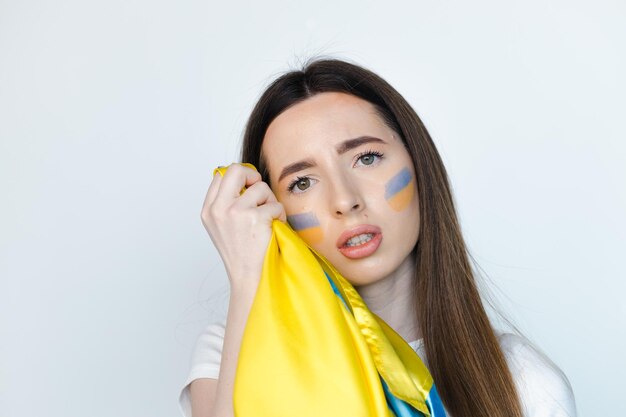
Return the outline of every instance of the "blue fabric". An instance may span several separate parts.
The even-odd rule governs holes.
[[[424,414],[409,404],[393,395],[382,377],[380,379],[383,387],[387,402],[392,413],[397,417],[424,417]],[[435,385],[433,385],[426,400],[426,403],[431,413],[431,417],[447,417]],[[350,310],[335,284],[325,271],[324,272],[334,292],[339,298],[347,309]]]

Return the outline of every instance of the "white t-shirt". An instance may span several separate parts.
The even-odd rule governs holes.
[[[524,338],[512,333],[496,332],[499,341],[522,401],[524,417],[576,417],[577,415],[573,390],[565,374],[551,360],[540,353]],[[192,355],[190,371],[179,396],[179,406],[183,416],[192,417],[189,384],[194,380],[200,378],[207,378],[218,379],[223,341],[225,330],[225,323],[218,322],[209,324],[198,338]],[[423,360],[424,364],[428,367],[422,338],[408,343]],[[448,417],[452,416],[446,410]]]

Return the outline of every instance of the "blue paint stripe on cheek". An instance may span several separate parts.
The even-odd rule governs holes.
[[[411,181],[411,174],[409,168],[405,167],[397,174],[389,180],[385,187],[385,198],[389,199],[399,192],[403,190]]]
[[[301,230],[313,227],[317,227],[320,226],[319,222],[314,213],[310,212],[292,215],[288,215],[287,220],[288,222],[294,230]]]

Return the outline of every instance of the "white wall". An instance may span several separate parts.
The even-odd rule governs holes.
[[[501,293],[503,309],[563,368],[573,386],[581,416],[625,414],[622,377],[626,368],[625,242],[626,238],[626,153],[624,120],[626,12],[622,1],[476,1],[384,3],[315,1],[305,5],[294,2],[212,3],[197,1],[0,1],[0,416],[178,416],[177,401],[195,338],[208,321],[226,313],[228,282],[217,254],[201,224],[199,212],[214,166],[236,160],[244,124],[257,97],[272,78],[316,53],[351,59],[377,72],[404,94],[426,123],[449,169],[462,224],[471,251]]]

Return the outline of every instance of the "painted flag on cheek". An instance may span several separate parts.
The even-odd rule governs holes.
[[[380,318],[369,310],[354,287],[322,256],[312,248],[286,223],[276,219],[272,222],[272,235],[266,252],[261,278],[242,338],[233,391],[234,410],[237,417],[292,417],[395,416],[399,417],[420,416],[445,417],[445,412],[428,369],[411,346]],[[223,174],[228,167],[221,167],[213,171]]]

